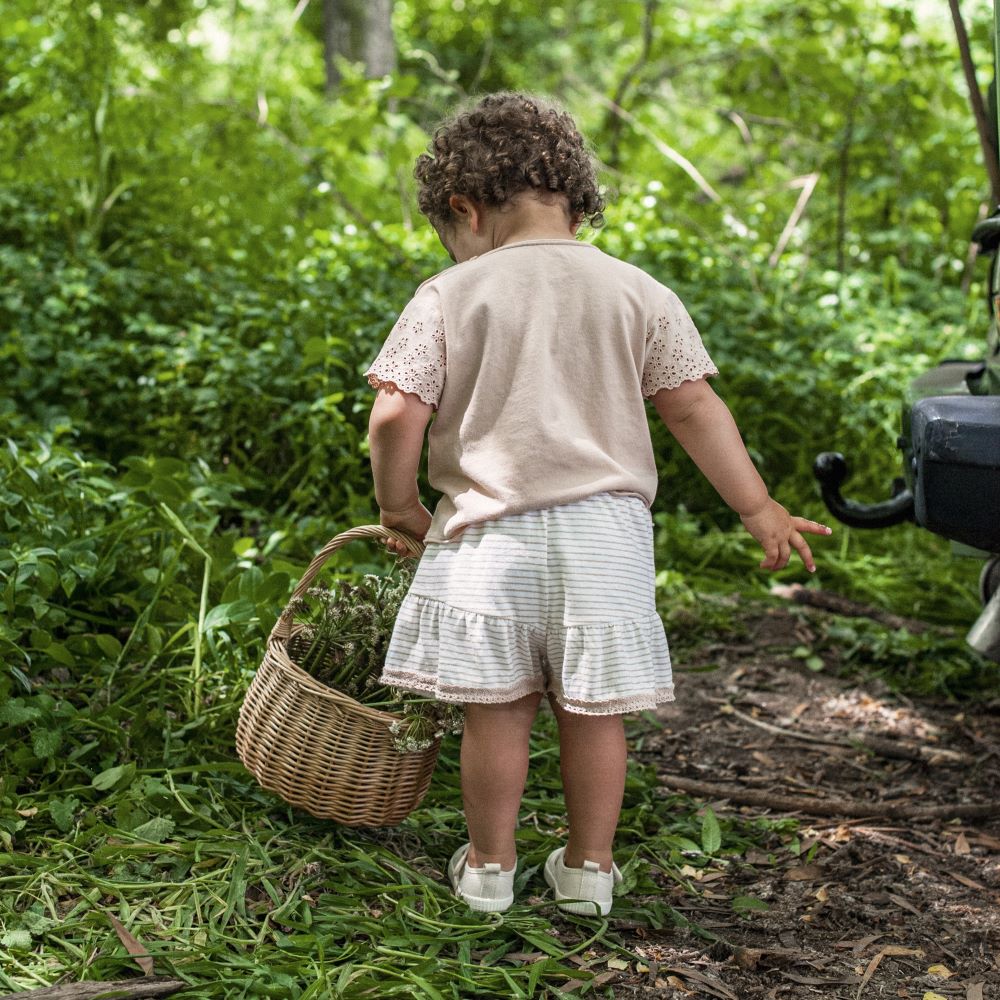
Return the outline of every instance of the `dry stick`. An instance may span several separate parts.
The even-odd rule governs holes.
[[[760,720],[740,711],[727,702],[720,707],[720,712],[733,715],[757,727],[774,734],[804,741],[852,749],[858,744],[882,756],[898,759],[923,762],[947,760],[959,763],[969,761],[968,755],[959,752],[938,747],[914,747],[898,743],[893,740],[862,733],[854,734],[846,739],[820,736],[788,729]]]
[[[753,137],[747,124],[743,117],[735,111],[731,110],[727,111],[721,111],[720,114],[735,125],[738,130],[745,145],[750,146],[753,142]]]
[[[679,152],[671,147],[628,111],[578,77],[571,77],[572,82],[586,91],[614,114],[629,124],[638,133],[647,138],[662,155],[682,168],[703,193],[714,202],[721,204],[723,200],[721,196],[691,162]]]
[[[186,982],[167,978],[141,978],[117,981],[72,983],[30,991],[3,995],[0,1000],[88,1000],[92,998],[108,996],[115,999],[130,1000],[134,998],[151,998],[168,996],[188,987]]]
[[[273,64],[277,64],[279,59],[293,34],[295,26],[309,4],[311,0],[298,0],[287,29],[276,51],[269,52],[269,61]],[[257,123],[262,125],[267,122],[269,107],[267,96],[263,87],[258,87],[257,94]]]
[[[1000,162],[990,136],[986,109],[976,76],[975,64],[971,55],[968,34],[960,10],[958,0],[948,0],[956,35],[963,71],[969,92],[970,103],[976,123],[979,140],[990,180],[993,205],[1000,201]]]
[[[846,741],[839,739],[804,733],[786,729],[753,717],[738,710],[726,701],[720,707],[719,711],[723,714],[731,714],[755,726],[773,734],[790,737],[809,742],[847,747],[851,745]]]
[[[960,286],[963,298],[968,295],[975,272],[974,266],[979,255],[979,245],[970,240],[969,248],[963,265],[962,278]],[[984,220],[989,212],[989,204],[984,201],[980,203],[977,215],[976,224]]]
[[[770,593],[796,603],[815,607],[847,617],[865,617],[895,629],[905,629],[914,634],[920,634],[930,627],[926,622],[902,617],[886,611],[856,602],[837,594],[804,586],[800,584],[782,585],[778,584],[771,587]]]
[[[817,171],[793,180],[788,186],[793,187],[800,186],[802,190],[781,234],[773,252],[769,257],[769,264],[772,268],[777,264],[787,245],[803,213],[820,177]]]
[[[738,803],[774,809],[786,812],[800,812],[820,816],[865,818],[871,817],[918,820],[955,817],[968,818],[981,818],[1000,813],[1000,801],[982,804],[961,804],[925,807],[911,807],[885,803],[868,803],[834,798],[812,799],[807,797],[775,794],[726,785],[704,782],[668,775],[660,775],[664,784],[713,800],[727,799]]]

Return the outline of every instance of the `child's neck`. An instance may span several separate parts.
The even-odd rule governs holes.
[[[491,240],[495,248],[512,243],[536,239],[557,239],[574,240],[576,228],[571,223],[567,209],[562,199],[550,204],[544,202],[535,197],[514,199],[507,210],[493,214],[491,220]]]

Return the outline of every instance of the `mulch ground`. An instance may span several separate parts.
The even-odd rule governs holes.
[[[654,930],[621,926],[618,932],[645,961],[602,976],[619,997],[824,998],[1000,999],[1000,815],[975,817],[976,805],[995,803],[1000,792],[1000,704],[957,705],[893,695],[883,684],[845,681],[828,672],[811,672],[790,651],[810,641],[824,611],[791,606],[757,609],[738,645],[714,644],[693,652],[676,669],[677,701],[658,712],[662,730],[652,727],[633,756],[659,769],[666,792],[679,785],[712,806],[717,816],[799,818],[801,852],[795,857],[782,836],[692,877],[693,891],[664,876],[661,888],[670,905],[692,923],[718,937],[713,944],[688,926]],[[768,907],[736,913],[733,898],[754,897]],[[753,805],[735,801],[747,792],[759,796]]]

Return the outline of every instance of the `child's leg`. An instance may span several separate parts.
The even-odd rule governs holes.
[[[603,871],[611,872],[612,848],[624,794],[627,752],[622,715],[595,716],[569,712],[561,707],[551,695],[549,699],[559,725],[561,770],[569,822],[569,839],[563,858],[565,866],[580,868],[585,860],[596,861]]]
[[[467,861],[469,867],[480,867],[483,863],[499,862],[505,871],[513,868],[516,861],[514,834],[528,768],[529,736],[541,698],[541,693],[534,693],[513,702],[497,704],[466,703],[464,730],[461,748],[461,779],[465,813],[472,845]]]

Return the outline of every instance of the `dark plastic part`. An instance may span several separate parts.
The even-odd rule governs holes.
[[[852,527],[874,529],[890,527],[914,519],[914,505],[912,493],[907,489],[900,490],[898,481],[893,484],[894,496],[889,500],[874,504],[864,504],[845,499],[840,492],[840,488],[848,476],[848,466],[843,454],[835,452],[823,452],[814,460],[813,471],[820,484],[823,499],[830,512],[841,522]]]
[[[960,359],[946,359],[933,368],[925,372],[911,382],[907,396],[908,400],[911,404],[920,399],[930,396],[955,395],[968,395],[970,391],[969,384],[970,380],[980,378],[985,367],[985,362],[972,362]]]
[[[918,523],[934,533],[988,551],[1000,551],[1000,396],[941,396],[922,399],[914,405],[911,417],[913,453],[915,516]]]
[[[983,565],[979,581],[980,599],[985,606],[1000,587],[1000,556],[994,556]]]
[[[994,214],[976,225],[972,233],[971,242],[978,244],[980,253],[989,254],[995,251],[1000,243],[1000,214]]]

